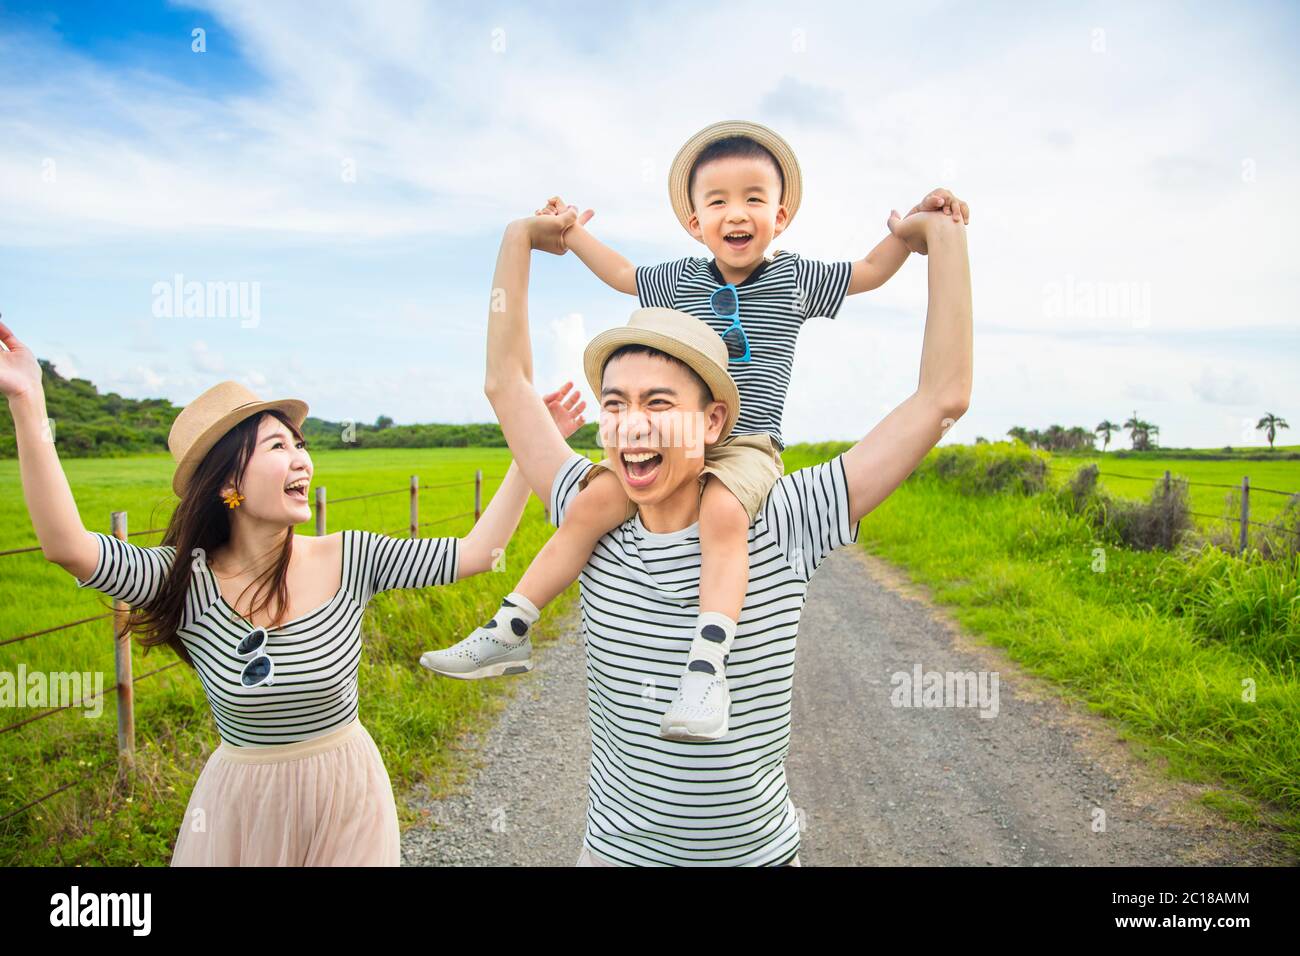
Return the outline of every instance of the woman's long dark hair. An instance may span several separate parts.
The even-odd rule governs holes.
[[[166,643],[192,667],[193,662],[178,634],[197,561],[207,560],[230,539],[230,512],[219,493],[228,481],[238,488],[255,447],[261,420],[268,413],[284,423],[298,441],[303,440],[300,431],[285,414],[275,410],[243,420],[224,434],[199,464],[170,520],[162,544],[177,548],[172,565],[156,596],[150,603],[131,610],[129,629],[146,649]],[[249,588],[256,588],[249,618],[273,605],[272,625],[280,622],[288,606],[287,570],[293,549],[294,529],[289,527],[278,559],[240,594],[240,601]]]

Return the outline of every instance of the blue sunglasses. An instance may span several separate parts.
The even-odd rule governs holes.
[[[739,298],[736,286],[730,283],[715,290],[710,296],[709,301],[710,307],[714,314],[722,319],[731,319],[732,323],[722,335],[723,340],[727,347],[730,362],[750,362],[750,348],[748,338],[740,321]]]

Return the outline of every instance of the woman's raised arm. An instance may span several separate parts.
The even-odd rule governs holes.
[[[87,580],[94,572],[98,562],[98,541],[84,527],[57,454],[47,416],[40,366],[34,354],[22,344],[8,327],[0,322],[0,392],[6,396],[13,419],[25,501],[42,551],[47,559],[65,568],[79,580]]]

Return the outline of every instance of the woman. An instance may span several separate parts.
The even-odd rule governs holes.
[[[172,486],[180,499],[160,547],[144,548],[84,528],[52,442],[45,437],[46,415],[39,362],[5,325],[0,324],[0,387],[13,414],[24,495],[43,554],[87,585],[132,605],[131,628],[144,645],[167,644],[198,672],[222,739],[197,780],[175,847],[171,865],[399,865],[399,828],[391,784],[377,747],[356,716],[362,611],[373,595],[386,589],[447,584],[490,569],[518,525],[530,491],[513,462],[485,513],[464,538],[401,539],[351,530],[320,537],[296,536],[293,527],[311,517],[308,490],[314,469],[300,432],[308,407],[296,399],[264,402],[233,381],[214,386],[179,413],[167,440],[176,465]],[[582,424],[577,392],[562,402],[567,385],[546,398],[557,426],[565,438]]]

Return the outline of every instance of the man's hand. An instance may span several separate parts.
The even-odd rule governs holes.
[[[926,255],[928,251],[928,232],[936,220],[946,215],[938,211],[926,212],[912,212],[906,217],[900,217],[897,211],[893,210],[888,221],[888,226],[892,234],[905,243],[911,252]]]
[[[557,255],[563,255],[567,250],[563,234],[580,221],[575,208],[569,207],[554,214],[536,215],[517,221],[526,232],[532,249],[548,252]],[[581,222],[587,221],[593,213],[589,210]]]
[[[555,423],[562,437],[567,439],[586,422],[580,413],[585,407],[585,401],[578,403],[580,392],[576,390],[565,400],[564,396],[574,384],[569,380],[557,391],[543,396],[543,400]]]
[[[960,200],[948,190],[940,187],[933,190],[919,203],[909,211],[908,216],[918,212],[935,212],[942,210],[943,214],[967,225],[969,224],[969,209],[968,204]]]
[[[536,211],[536,215],[541,216],[550,215],[557,216],[568,210],[572,210],[577,213],[577,207],[570,204],[565,204],[559,196],[553,196],[548,200],[547,204]],[[594,215],[594,210],[589,209],[579,214],[575,225],[585,225]],[[567,251],[567,241],[563,235],[561,239]],[[565,228],[566,233],[572,225]]]

